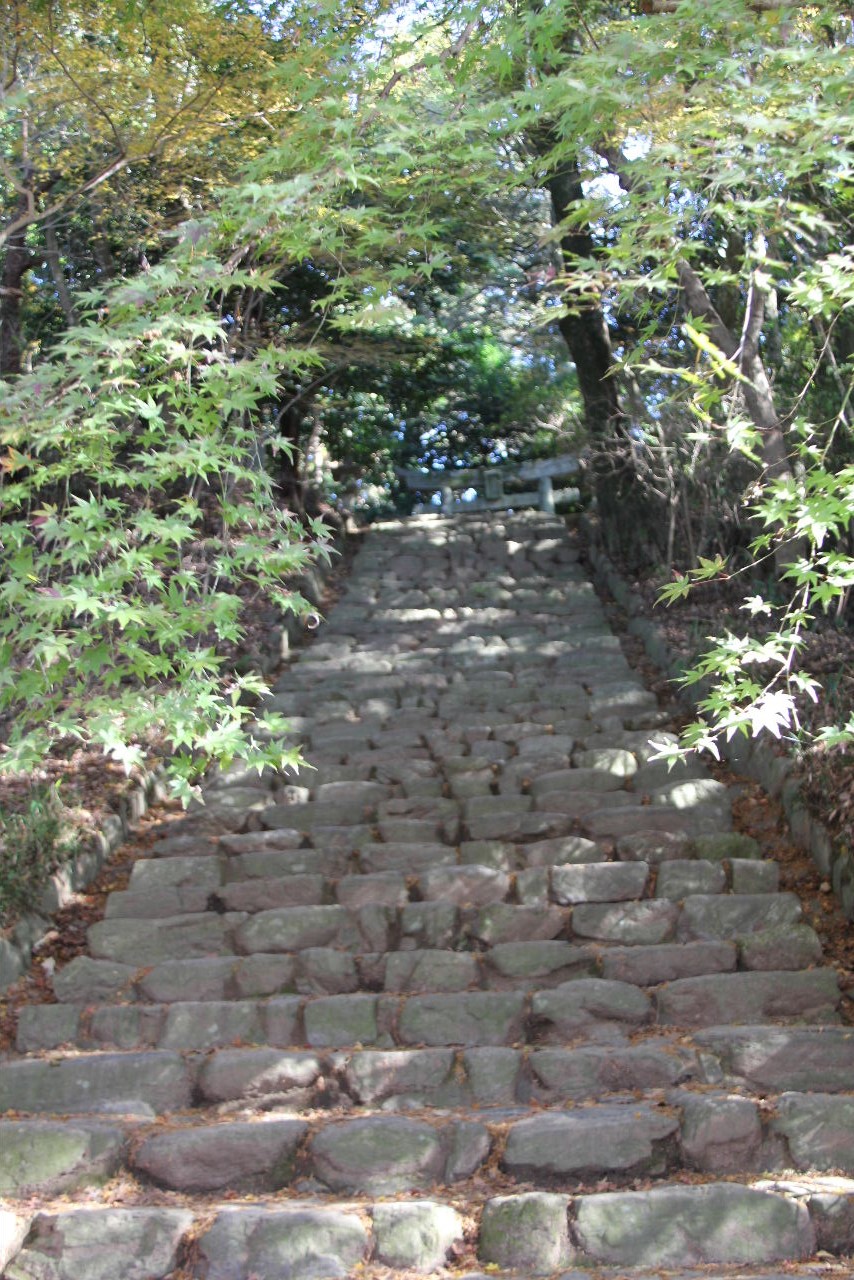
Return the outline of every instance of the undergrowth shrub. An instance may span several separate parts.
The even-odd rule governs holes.
[[[0,810],[0,927],[7,925],[20,915],[34,909],[52,873],[80,851],[79,837],[72,824],[70,812],[60,799],[56,785],[33,786],[26,808],[23,812],[11,813]]]

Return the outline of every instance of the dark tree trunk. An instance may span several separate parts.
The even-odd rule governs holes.
[[[559,327],[575,364],[585,412],[586,425],[593,440],[606,439],[620,412],[617,384],[613,376],[613,358],[609,334],[601,306],[597,301],[581,305],[559,320]],[[547,186],[551,199],[554,224],[558,225],[564,221],[583,197],[580,173],[577,164],[568,164],[547,177]],[[575,261],[595,257],[595,247],[589,228],[579,230],[568,229],[561,235],[560,246],[564,269],[570,273]]]
[[[21,307],[23,295],[23,279],[32,262],[32,256],[25,242],[25,231],[21,230],[8,238],[0,282],[0,378],[13,377],[20,373],[23,344],[21,325]]]
[[[657,512],[637,478],[633,442],[625,431],[609,331],[600,301],[579,298],[575,303],[569,295],[570,312],[559,319],[558,325],[574,363],[584,407],[584,420],[592,447],[592,482],[602,534],[607,549],[634,570],[642,567],[659,556],[661,538],[665,536],[661,512]],[[564,224],[584,196],[578,164],[570,162],[548,175],[546,183],[551,199],[554,225]],[[598,251],[588,226],[580,228],[567,227],[560,236],[560,247],[564,271],[570,276],[577,261],[591,261]],[[541,140],[545,152],[555,140],[545,135]]]

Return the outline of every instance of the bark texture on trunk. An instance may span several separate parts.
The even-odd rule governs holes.
[[[25,242],[25,232],[22,230],[9,237],[6,244],[0,281],[0,378],[14,377],[21,372],[21,360],[24,343],[21,326],[21,316],[23,293],[23,280],[32,263],[32,256]]]

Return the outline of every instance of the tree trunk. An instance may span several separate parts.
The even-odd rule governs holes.
[[[558,325],[575,364],[585,412],[585,422],[593,440],[607,438],[620,413],[617,384],[613,375],[613,360],[609,334],[601,306],[596,302],[583,304],[558,320]],[[562,223],[584,196],[578,164],[569,164],[547,176],[546,183],[551,199],[554,225]],[[595,257],[595,247],[589,229],[567,230],[561,235],[560,246],[564,270],[571,273],[575,260]]]
[[[45,249],[45,257],[67,325],[71,326],[77,323],[77,313],[71,292],[64,273],[55,225],[52,221],[47,221],[44,227]]]
[[[21,327],[21,307],[23,296],[23,279],[32,263],[32,256],[25,242],[26,231],[22,230],[10,236],[7,242],[0,281],[0,378],[6,379],[18,375],[21,371],[21,359],[24,342]]]

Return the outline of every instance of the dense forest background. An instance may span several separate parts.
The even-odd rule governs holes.
[[[284,765],[296,758],[274,717],[254,718],[260,676],[233,674],[222,654],[242,633],[247,583],[282,611],[308,607],[288,584],[326,549],[339,514],[407,511],[418,496],[400,488],[398,468],[464,467],[578,451],[605,543],[629,570],[655,576],[671,599],[724,573],[753,625],[722,635],[697,669],[717,681],[685,745],[712,746],[721,732],[803,733],[803,705],[823,692],[798,659],[817,622],[847,629],[854,565],[852,68],[851,7],[770,0],[504,1],[493,3],[255,3],[250,0],[29,0],[2,6],[2,167],[0,171],[0,539],[0,709],[5,725],[2,767],[27,771],[60,741],[95,745],[129,768],[143,759],[153,734],[170,755],[175,790],[184,795],[199,766],[212,759]],[[853,738],[848,712],[811,722],[811,733],[828,745]]]

